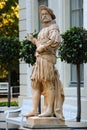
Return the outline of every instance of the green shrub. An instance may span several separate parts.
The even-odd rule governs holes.
[[[20,56],[22,60],[23,60],[30,65],[33,65],[34,64],[36,60],[35,53],[36,49],[36,45],[35,45],[30,41],[29,41],[26,36],[25,38],[21,43],[21,47]],[[32,32],[33,37],[35,37],[36,38],[38,34],[39,33],[34,32],[33,34]]]
[[[68,63],[76,64],[80,64],[85,63],[87,62],[87,30],[84,29],[79,27],[72,27],[71,29],[66,31],[65,33],[61,34],[63,40],[60,45],[59,50],[59,55],[62,61],[64,61]]]
[[[8,102],[0,102],[0,106],[8,106]],[[12,103],[11,101],[11,106],[18,106],[18,102],[14,101]]]

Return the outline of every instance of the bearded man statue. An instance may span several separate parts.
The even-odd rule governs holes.
[[[33,103],[33,107],[31,112],[25,114],[24,116],[27,117],[35,116],[44,117],[49,117],[54,116],[60,119],[64,120],[63,114],[62,112],[62,108],[64,100],[64,95],[63,86],[59,78],[60,78],[58,71],[55,66],[56,62],[56,50],[57,50],[59,46],[61,41],[59,28],[57,24],[56,23],[56,17],[52,10],[46,6],[42,5],[39,9],[40,15],[40,19],[43,27],[39,33],[37,39],[35,38],[31,35],[28,36],[28,38],[32,43],[36,45],[36,50],[35,54],[36,58],[36,62],[33,68],[31,76],[32,88],[32,92],[33,96],[32,97]],[[44,106],[43,110],[41,114],[38,113],[38,107],[41,95],[45,96],[44,97]]]

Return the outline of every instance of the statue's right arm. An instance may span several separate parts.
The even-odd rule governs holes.
[[[32,34],[27,34],[27,39],[32,42],[32,43],[36,45],[37,41],[38,40],[31,35]]]

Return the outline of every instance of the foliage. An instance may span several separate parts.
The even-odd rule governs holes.
[[[11,74],[11,85],[19,85],[19,65],[20,51],[21,45],[18,38],[15,38],[7,36],[3,36],[1,37],[0,38],[0,82],[8,82],[8,70],[10,70]]]
[[[11,57],[13,54],[12,52],[10,55],[10,52],[14,49],[12,48],[17,48],[12,46],[13,44],[9,42],[9,44],[5,46],[5,38],[7,41],[7,39],[8,38],[4,37],[5,36],[9,36],[8,40],[11,37],[15,38],[15,40],[17,36],[18,38],[19,32],[18,25],[19,21],[18,23],[19,19],[19,12],[18,14],[19,9],[18,0],[0,0],[0,81],[2,82],[3,81],[7,81],[7,76],[8,72],[7,68],[7,64],[5,65],[5,61],[4,61],[5,59],[7,63],[7,61],[9,62]],[[9,64],[11,66],[9,66],[11,70],[12,68],[14,72],[15,70],[16,75],[14,76],[13,72],[11,72],[13,77],[14,77],[13,79],[16,81],[15,79],[16,77],[17,78],[18,73],[19,69],[18,71],[19,62],[18,59],[13,61],[15,61],[15,63],[13,64],[10,64],[11,63],[12,63],[12,59],[11,61]],[[7,47],[8,45],[9,49],[5,47]],[[3,62],[1,58],[3,57]],[[1,64],[1,62],[4,63],[4,64]],[[3,54],[1,54],[2,52],[3,50]],[[1,41],[1,39],[2,39],[4,40]],[[16,49],[17,51],[19,50],[17,49]],[[3,38],[1,38],[2,37],[3,35]],[[4,45],[3,43],[4,41]],[[11,48],[10,46],[11,44]],[[14,57],[16,57],[15,55]],[[2,42],[2,45],[1,43]]]
[[[6,35],[7,36],[18,37],[18,32],[19,34],[18,29],[18,19],[19,17],[18,12],[19,8],[18,4],[18,0],[1,0],[0,3],[0,36],[3,36],[1,35],[5,36]]]
[[[30,41],[26,39],[28,38],[25,38],[21,43],[22,47],[21,48],[21,53],[20,51],[21,59],[22,59],[27,63],[30,65],[33,65],[34,64],[36,60],[35,54],[36,46]],[[36,38],[38,33],[34,32],[34,33],[31,34]]]
[[[0,38],[0,64],[5,67],[6,67],[6,70],[9,66],[10,70],[13,66],[14,68],[14,65],[18,64],[18,61],[20,57],[19,52],[20,52],[20,48],[21,46],[19,41],[18,38],[14,38],[5,36],[1,37]]]
[[[5,79],[7,77],[8,71],[7,73],[6,69],[4,69],[0,64],[0,82],[1,80],[1,79]]]
[[[8,106],[8,102],[0,102],[0,106]],[[11,106],[18,106],[18,102],[14,101],[12,101],[11,104]]]
[[[87,30],[84,29],[79,27],[72,27],[71,29],[66,31],[65,33],[61,34],[61,35],[63,39],[59,48],[59,55],[62,61],[65,60],[67,63],[78,64],[86,63],[87,61]]]

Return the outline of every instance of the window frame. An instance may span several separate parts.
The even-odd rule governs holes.
[[[70,0],[70,22],[70,27],[73,27],[72,22],[72,15],[71,17],[72,12],[79,11],[79,14],[82,14],[80,15],[79,16],[79,27],[83,27],[83,0],[78,0],[79,2],[79,8],[77,9],[72,9],[72,2],[71,1],[72,1],[74,0]],[[76,1],[77,0],[75,0],[75,1]],[[81,3],[81,1],[82,1],[82,2]],[[82,21],[81,22],[81,20],[82,20]]]
[[[74,13],[78,11],[79,18],[78,22],[79,20],[78,27],[83,27],[83,0],[77,0],[78,2],[78,8],[74,8],[73,10],[72,5],[73,2],[74,4],[75,5],[74,1],[75,2],[76,2],[76,0],[70,0],[70,27],[77,26],[72,24],[73,23],[72,20],[73,18],[72,17],[73,11]],[[71,64],[70,67],[71,76],[70,83],[71,88],[72,87],[76,87],[77,85],[77,78],[75,82],[75,79],[73,82],[72,78],[73,80],[72,66],[74,64]],[[83,80],[83,81],[80,82],[82,88],[84,86],[84,64],[83,66],[83,77],[81,77]],[[73,5],[73,7],[74,7],[74,6]],[[81,14],[81,15],[80,16],[80,14]],[[75,64],[75,66],[76,66],[76,65]],[[81,68],[81,67],[80,66],[80,68]],[[75,73],[75,70],[74,71]],[[77,73],[76,72],[76,74],[77,74]],[[81,75],[81,74],[80,73],[80,75]]]

